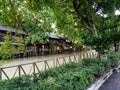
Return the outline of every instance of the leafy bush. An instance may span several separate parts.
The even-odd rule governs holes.
[[[108,59],[110,60],[111,64],[112,67],[116,66],[120,64],[120,52],[108,52],[107,55]]]
[[[82,62],[85,67],[88,66],[86,67],[92,68],[94,75],[100,76],[98,75],[100,75],[104,72],[107,67],[106,68],[106,64],[105,62],[109,62],[104,60],[100,60],[88,58],[87,59],[83,59],[83,61]],[[107,63],[108,64],[110,63]]]
[[[4,38],[4,42],[1,46],[0,44],[0,56],[1,60],[11,59],[12,58],[14,53],[16,50],[10,39],[11,38],[11,34],[9,33],[8,32]]]
[[[78,63],[72,63],[74,62],[65,65],[47,70],[41,73],[40,76],[37,76],[33,79],[31,79],[32,76],[23,76],[19,78],[15,78],[10,80],[6,80],[0,81],[0,90],[83,90],[92,82],[96,79],[96,77],[100,76],[105,70],[106,69],[110,68],[111,64],[111,61],[109,60],[100,60],[88,58],[89,59],[84,59],[82,62]],[[32,75],[34,76],[36,75]]]
[[[101,67],[103,64],[103,68],[104,66],[106,71],[108,69],[111,68],[112,63],[111,62],[109,59],[107,60],[102,60],[101,63],[102,64]]]

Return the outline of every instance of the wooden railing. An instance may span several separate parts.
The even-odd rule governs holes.
[[[1,66],[0,69],[0,80],[6,79],[10,79],[15,77],[19,77],[23,75],[30,75],[34,73],[39,74],[43,71],[44,71],[51,68],[58,67],[61,65],[66,64],[72,62],[76,62],[76,63],[81,61],[81,59],[86,58],[95,58],[97,56],[97,52],[87,52],[89,53],[80,54],[80,53],[76,55],[66,56],[53,59],[50,59],[46,60],[38,61],[27,63],[21,64],[10,66]]]

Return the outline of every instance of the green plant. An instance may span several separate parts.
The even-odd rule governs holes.
[[[4,42],[0,47],[0,58],[1,56],[2,60],[5,60],[9,58],[12,58],[15,50],[16,50],[13,44],[12,43],[11,39],[10,41],[11,36],[10,32],[9,34],[8,32],[4,38],[5,39]]]
[[[91,83],[103,73],[106,69],[110,68],[111,64],[110,60],[102,60],[94,59],[88,58],[90,59],[84,59],[81,64],[81,62],[77,63],[72,63],[74,62],[65,65],[61,65],[60,67],[53,68],[42,72],[39,76],[36,74],[31,75],[33,76],[23,76],[19,78],[12,78],[14,79],[0,81],[0,89],[3,90],[83,90]]]
[[[116,66],[120,64],[120,53],[118,52],[113,52],[109,51],[107,54],[107,58],[110,60],[111,64],[112,67]]]
[[[15,41],[18,43],[17,52],[20,53],[24,53],[25,51],[25,47],[24,40],[22,36],[23,35],[17,34],[19,35],[15,37]]]

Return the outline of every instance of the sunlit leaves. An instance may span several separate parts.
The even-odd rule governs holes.
[[[32,11],[25,12],[24,16],[25,18],[25,20],[23,24],[23,28],[27,33],[28,31],[29,37],[28,35],[27,40],[33,44],[37,41],[41,42],[45,42],[44,41],[46,37],[47,39],[46,32],[51,32],[53,30],[52,27],[52,23],[56,22],[55,21],[55,17],[52,11],[49,9],[46,10],[46,9],[36,12]]]
[[[37,41],[43,42],[45,40],[42,38],[46,38],[46,36],[45,32],[51,32],[54,30],[51,27],[53,23],[56,25],[55,30],[57,30],[53,32],[58,32],[63,34],[68,37],[68,39],[74,42],[78,42],[81,43],[84,41],[80,38],[82,37],[82,33],[86,33],[86,31],[93,35],[93,36],[100,37],[104,36],[105,33],[111,31],[115,31],[115,28],[113,30],[113,26],[114,28],[116,24],[116,20],[114,17],[114,13],[116,9],[119,9],[120,5],[120,1],[118,0],[91,0],[93,1],[87,0],[2,0],[2,5],[1,3],[2,10],[0,10],[1,13],[2,11],[2,15],[0,15],[0,23],[14,27],[21,28],[27,32],[28,32],[29,36],[27,38],[28,41],[34,43]],[[119,29],[118,25],[117,28],[118,29]]]
[[[2,60],[5,60],[12,57],[16,49],[15,48],[10,39],[11,35],[10,33],[7,33],[6,37],[5,35],[5,40],[1,46],[0,47],[0,56]]]

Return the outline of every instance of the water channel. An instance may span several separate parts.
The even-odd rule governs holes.
[[[87,52],[93,52],[93,50],[89,51],[85,51],[77,52],[68,53],[56,54],[50,55],[36,56],[31,57],[19,58],[11,60],[8,60],[4,62],[3,66],[8,66],[15,65],[22,64],[35,61],[45,60],[57,58],[61,57],[66,56],[74,55],[83,54]]]
[[[7,79],[7,77],[10,78],[23,75],[26,74],[31,74],[36,71],[37,71],[38,74],[39,70],[42,71],[55,66],[57,65],[58,61],[56,61],[58,58],[59,62],[59,65],[62,65],[64,63],[64,59],[66,63],[69,63],[69,61],[74,61],[76,57],[77,62],[79,60],[79,56],[82,56],[87,55],[88,52],[89,54],[90,55],[96,51],[90,50],[92,51],[89,51],[75,52],[60,54],[47,55],[41,56],[36,56],[32,57],[24,58],[15,59],[11,61],[10,60],[6,61],[5,62],[3,66],[2,64],[2,77],[0,78],[5,79]],[[83,58],[85,58],[84,56]],[[47,68],[46,66],[47,64]]]

